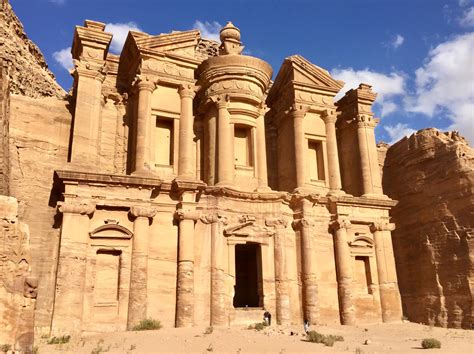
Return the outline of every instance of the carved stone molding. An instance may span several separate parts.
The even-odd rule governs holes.
[[[347,219],[336,219],[338,220],[334,220],[330,225],[331,229],[335,231],[336,231],[342,228],[349,229],[352,227],[352,223]]]
[[[283,217],[279,218],[270,218],[265,220],[265,222],[266,226],[270,227],[274,227],[276,229],[283,229],[287,227],[288,225],[288,221],[290,221],[286,218]]]
[[[303,118],[304,118],[307,112],[309,111],[310,107],[305,105],[295,103],[289,108],[288,113],[291,114],[294,119]]]
[[[134,217],[139,218],[137,217],[142,217],[151,218],[155,216],[157,212],[158,211],[154,208],[146,206],[132,206],[130,209],[130,214]]]
[[[371,224],[370,227],[371,232],[386,231],[394,231],[395,229],[395,224],[393,223],[386,222],[382,221],[378,221]]]
[[[103,82],[105,79],[107,73],[107,69],[104,62],[99,63],[91,61],[81,60],[74,59],[73,61],[76,68],[70,72],[79,77],[85,77],[89,78]]]
[[[94,203],[89,201],[76,201],[74,202],[58,202],[58,211],[62,213],[76,214],[87,215],[92,215],[94,212],[96,207]]]
[[[191,220],[195,221],[200,219],[201,216],[199,211],[195,210],[183,209],[177,209],[175,213],[175,218],[180,221],[183,220]]]
[[[146,75],[141,74],[136,76],[132,85],[133,85],[140,91],[146,90],[147,91],[152,92],[156,89],[158,82],[156,78]]]

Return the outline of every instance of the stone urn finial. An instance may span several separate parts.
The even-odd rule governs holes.
[[[226,26],[223,27],[220,32],[221,45],[219,49],[220,49],[220,55],[227,55],[231,54],[238,55],[243,51],[244,47],[240,41],[240,30],[236,27],[229,21]]]

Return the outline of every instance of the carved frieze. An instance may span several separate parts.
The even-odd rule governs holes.
[[[276,229],[283,229],[287,227],[289,219],[282,217],[278,218],[270,218],[265,220],[265,222],[266,226],[275,228]]]
[[[201,216],[199,211],[190,209],[181,209],[183,208],[176,210],[175,215],[175,217],[178,221],[183,220],[191,220],[195,221],[200,219]]]
[[[158,76],[170,76],[181,79],[186,79],[186,81],[194,80],[194,74],[192,69],[184,68],[174,63],[152,59],[143,60],[141,66],[141,70],[144,72],[154,73]]]
[[[227,217],[224,216],[217,212],[213,213],[211,213],[201,216],[200,220],[205,224],[218,223],[225,225],[227,224]]]
[[[352,226],[350,220],[342,218],[343,219],[338,219],[333,221],[330,225],[331,229],[335,231],[336,231],[342,228],[346,229],[346,230],[351,228]]]
[[[237,223],[229,224],[224,230],[224,236],[229,237],[229,236],[244,237],[268,237],[273,236],[274,230],[267,227],[255,224],[256,218],[252,216],[248,215],[243,215],[237,219]]]

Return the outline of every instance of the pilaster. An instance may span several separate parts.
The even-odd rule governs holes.
[[[335,122],[336,124],[337,116],[333,110],[325,110],[322,115],[322,118],[325,124],[326,132],[327,156],[328,165],[329,185],[331,194],[338,194],[342,193],[341,188],[341,179],[339,159],[337,144],[336,131]]]
[[[395,228],[395,224],[382,221],[371,224],[371,230],[374,238],[378,277],[379,279],[379,289],[382,314],[382,318],[383,322],[391,322],[400,321],[402,315],[401,302],[396,273],[396,268],[391,237],[391,233]]]
[[[58,211],[63,214],[61,233],[61,237],[56,284],[56,293],[54,305],[54,313],[52,325],[52,333],[56,335],[76,333],[82,331],[83,312],[86,272],[86,263],[89,234],[89,217],[95,212],[95,204],[85,201],[78,201],[76,202],[58,202]]]
[[[194,135],[193,130],[194,117],[193,112],[193,100],[195,96],[195,89],[194,85],[188,84],[181,85],[178,91],[181,99],[180,123],[179,128],[179,149],[178,172],[179,178],[186,179],[196,179],[196,172],[193,163],[193,150],[192,148]]]
[[[228,110],[229,104],[229,97],[225,95],[219,96],[212,98],[216,105],[218,112],[217,124],[218,136],[217,135],[218,143],[218,168],[217,185],[233,185],[234,181],[234,171],[235,167],[234,156],[234,136],[233,127],[230,121],[230,114]]]
[[[306,181],[306,158],[307,142],[305,137],[304,126],[304,119],[308,108],[304,106],[294,104],[291,108],[289,112],[293,120],[294,143],[296,182],[296,189],[304,188]]]
[[[130,210],[130,215],[135,218],[134,223],[134,233],[132,241],[132,255],[131,264],[130,285],[129,304],[128,311],[127,328],[130,330],[141,321],[147,318],[147,303],[148,261],[149,239],[149,223],[156,213],[156,209],[146,206],[133,206]]]

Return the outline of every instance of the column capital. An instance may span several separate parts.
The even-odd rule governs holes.
[[[211,213],[201,216],[200,220],[205,224],[217,223],[221,223],[225,225],[227,224],[227,217],[224,216],[217,212],[213,213]]]
[[[395,225],[396,224],[383,221],[378,221],[371,224],[370,227],[371,232],[386,231],[391,231],[395,230]]]
[[[287,227],[289,219],[282,217],[279,218],[269,218],[265,220],[265,222],[266,226],[270,227],[274,227],[276,229],[283,229]]]
[[[330,225],[330,228],[336,231],[343,228],[347,230],[348,229],[352,227],[352,223],[347,219],[336,219],[338,220],[334,220]]]
[[[158,80],[152,77],[145,75],[141,75],[141,74],[136,76],[133,83],[138,90],[139,91],[148,91],[152,93],[156,88],[158,83]]]
[[[325,109],[321,115],[321,117],[325,124],[335,124],[337,119],[337,116],[335,110]]]
[[[195,97],[196,93],[196,86],[192,84],[181,84],[178,89],[178,92],[180,96],[180,98],[185,98],[187,97],[192,99]]]
[[[216,104],[217,109],[227,109],[229,105],[230,101],[230,99],[229,95],[215,95],[217,96],[212,96],[211,95],[210,100]]]
[[[309,110],[309,106],[304,105],[300,104],[293,104],[289,109],[288,111],[292,116],[295,119],[300,119],[304,118],[306,114]]]
[[[307,228],[314,227],[315,225],[315,223],[311,220],[307,218],[303,218],[299,219],[296,219],[292,221],[292,227],[295,231],[303,228]]]
[[[58,210],[61,213],[77,214],[84,215],[92,215],[95,211],[95,203],[88,201],[75,201],[71,202],[57,202]]]
[[[132,206],[130,209],[130,214],[134,217],[138,218],[139,217],[151,218],[155,216],[157,212],[158,211],[154,208],[147,206]]]
[[[200,212],[196,210],[186,209],[177,209],[175,213],[175,217],[178,221],[185,220],[191,220],[195,221],[200,219]]]
[[[375,128],[378,122],[378,119],[375,118],[370,116],[371,115],[358,114],[355,119],[355,120],[357,123],[358,128]]]
[[[77,75],[79,77],[85,77],[102,82],[104,81],[107,73],[107,70],[104,63],[99,63],[82,61],[75,59],[73,61],[76,69],[72,69],[71,72],[73,75]]]

